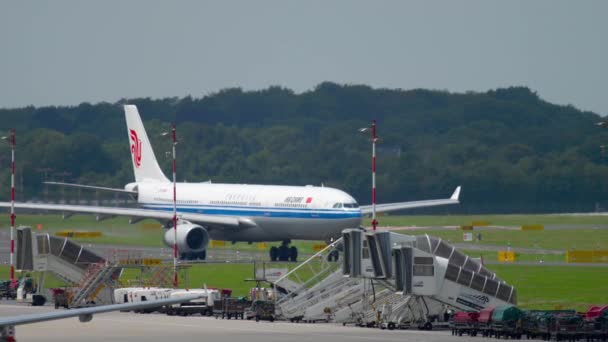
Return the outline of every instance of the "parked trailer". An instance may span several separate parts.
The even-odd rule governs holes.
[[[248,299],[244,297],[223,297],[220,301],[216,301],[214,305],[214,314],[216,318],[229,319],[233,318],[237,319],[239,318],[244,319],[244,313],[247,308],[251,307],[252,303]]]
[[[592,306],[585,315],[584,322],[585,326],[584,330],[588,341],[591,340],[599,340],[604,341],[608,340],[608,305],[603,306]]]
[[[492,315],[495,308],[487,308],[479,311],[478,322],[478,333],[485,337],[489,337],[493,336],[492,323]]]
[[[213,313],[213,304],[219,296],[219,292],[217,290],[195,289],[189,290],[178,290],[174,291],[170,294],[170,298],[187,296],[189,295],[198,294],[202,296],[201,298],[189,301],[189,302],[170,305],[165,307],[165,311],[169,316],[177,315],[184,316],[196,314],[199,314],[203,316],[211,316]]]
[[[584,336],[584,320],[582,316],[576,313],[572,314],[557,314],[553,315],[553,319],[551,321],[549,334],[551,334],[549,338],[558,341],[568,340],[569,341],[575,341]]]
[[[479,312],[457,312],[450,318],[450,326],[452,335],[462,336],[464,334],[471,336],[476,336],[478,331],[478,324]]]
[[[491,326],[495,337],[499,338],[503,337],[520,339],[523,333],[522,322],[524,315],[522,310],[515,306],[502,306],[495,308],[492,314],[492,321]]]

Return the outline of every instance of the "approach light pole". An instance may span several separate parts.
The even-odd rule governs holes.
[[[174,288],[178,288],[178,259],[177,236],[177,220],[176,197],[176,147],[177,143],[176,134],[176,126],[174,122],[172,126],[171,132],[166,132],[161,135],[166,136],[171,134],[172,140],[172,152],[173,164],[172,168],[173,172],[173,225],[174,235],[173,256],[174,276],[173,280],[173,284]]]
[[[374,119],[370,127],[360,128],[359,131],[364,132],[371,131],[372,137],[372,198],[372,222],[373,231],[377,231],[376,230],[378,223],[376,216],[376,143],[378,139],[376,131],[376,120]]]
[[[3,140],[7,140],[11,147],[11,196],[10,215],[10,219],[11,223],[10,230],[10,276],[11,286],[14,286],[16,282],[14,271],[15,271],[14,267],[15,265],[14,260],[15,244],[14,240],[15,222],[16,217],[14,208],[15,196],[15,151],[16,145],[15,132],[15,128],[11,129],[10,137],[2,137]]]

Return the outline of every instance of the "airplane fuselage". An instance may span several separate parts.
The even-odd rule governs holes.
[[[218,240],[237,241],[276,241],[292,239],[311,240],[329,239],[338,236],[343,229],[360,227],[362,214],[354,198],[342,191],[328,187],[227,184],[197,183],[176,183],[177,213],[193,213],[211,215],[238,216],[246,219],[253,223],[250,227],[236,231],[219,227],[207,226],[211,238]],[[139,203],[143,208],[167,211],[173,211],[173,183],[138,182],[137,186]],[[133,183],[128,187],[134,187]]]

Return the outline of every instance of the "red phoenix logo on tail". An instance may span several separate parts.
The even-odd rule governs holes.
[[[142,143],[140,139],[139,139],[136,131],[131,129],[130,132],[130,138],[132,142],[131,147],[131,151],[133,158],[134,163],[137,168],[139,168],[141,164],[141,157],[142,157],[141,153]]]

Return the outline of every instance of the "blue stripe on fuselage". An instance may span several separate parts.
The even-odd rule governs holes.
[[[292,210],[289,211],[284,208],[262,209],[247,207],[217,207],[185,206],[177,205],[177,211],[181,212],[214,215],[237,216],[247,216],[287,218],[332,219],[338,219],[361,218],[361,211],[323,211],[312,209],[307,209],[303,208],[296,211]],[[172,211],[174,207],[161,204],[144,204],[143,208],[165,211]]]

